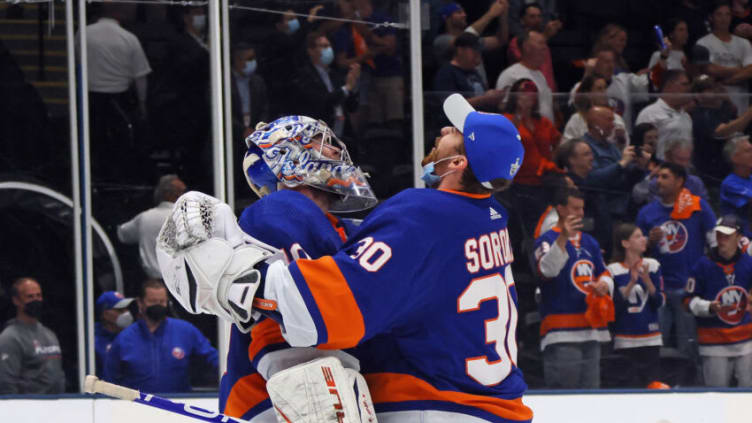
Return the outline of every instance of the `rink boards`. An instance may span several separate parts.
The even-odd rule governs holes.
[[[664,392],[623,392],[615,393],[606,391],[569,393],[536,393],[525,396],[525,401],[535,412],[534,423],[559,423],[566,422],[589,423],[749,423],[752,419],[752,391],[727,390],[714,392],[698,391]],[[96,398],[80,395],[67,395],[60,397],[36,397],[28,400],[17,397],[6,397],[0,400],[0,418],[3,422],[26,423],[48,422],[61,423],[149,423],[194,422],[199,421],[157,409],[129,402],[104,398]],[[210,410],[216,410],[217,399],[209,396],[174,397],[169,398]]]

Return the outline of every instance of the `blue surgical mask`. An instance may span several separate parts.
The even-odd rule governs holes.
[[[296,32],[300,27],[300,22],[296,19],[292,19],[287,22],[289,33],[292,34]]]
[[[323,65],[327,66],[331,64],[334,58],[334,53],[332,47],[330,46],[331,47],[327,47],[321,51],[321,61]]]
[[[439,184],[441,178],[451,173],[455,172],[455,170],[451,170],[447,172],[442,175],[435,175],[435,165],[443,161],[459,157],[459,155],[455,155],[453,156],[447,157],[434,162],[430,162],[423,166],[423,172],[422,179],[428,188],[433,187]]]
[[[254,60],[247,61],[243,70],[242,71],[243,75],[247,77],[248,76],[249,76],[255,72],[257,68],[257,63],[256,59],[252,59]]]
[[[192,24],[195,29],[200,32],[203,32],[206,27],[207,20],[207,16],[205,15],[194,15],[192,18]]]

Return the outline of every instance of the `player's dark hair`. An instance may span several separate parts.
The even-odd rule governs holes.
[[[670,171],[674,176],[682,178],[683,184],[686,183],[687,177],[687,173],[686,169],[682,166],[674,163],[668,162],[664,162],[659,165],[659,169],[666,169]]]
[[[585,197],[583,193],[579,189],[575,188],[568,187],[564,187],[557,190],[554,194],[552,204],[555,206],[566,206],[568,203],[571,197],[582,199],[584,201]]]
[[[613,244],[612,253],[610,261],[613,262],[622,262],[625,260],[626,252],[622,245],[622,241],[628,240],[638,227],[631,223],[622,223],[617,225],[613,233]]]
[[[144,281],[141,286],[139,295],[141,300],[145,300],[146,292],[147,288],[156,289],[167,289],[162,280],[158,279],[151,278]]]

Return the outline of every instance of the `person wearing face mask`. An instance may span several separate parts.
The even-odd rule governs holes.
[[[100,321],[95,323],[96,374],[101,376],[103,364],[106,357],[107,352],[118,333],[133,323],[133,316],[128,309],[134,298],[125,298],[121,293],[114,291],[107,291],[100,295],[96,302],[96,306]]]
[[[11,287],[12,300],[17,310],[16,318],[9,321],[0,335],[0,394],[57,394],[65,391],[65,376],[62,366],[62,358],[60,344],[56,335],[39,321],[44,311],[44,303],[40,284],[32,277],[23,277],[15,280]]]
[[[218,355],[216,350],[198,329],[186,321],[168,317],[168,297],[166,288],[160,280],[148,279],[143,283],[137,303],[141,318],[118,334],[108,351],[104,366],[104,379],[122,385],[148,392],[166,393],[191,391],[190,378],[190,366],[194,357],[216,371],[218,367]]]
[[[358,106],[358,96],[356,92],[360,75],[360,65],[355,63],[350,65],[345,75],[337,68],[331,68],[334,57],[334,52],[328,37],[315,33],[310,33],[306,38],[306,50],[308,59],[304,65],[300,67],[293,81],[299,114],[322,120],[333,130],[337,136],[342,136],[345,130],[347,116],[347,112],[354,112]]]

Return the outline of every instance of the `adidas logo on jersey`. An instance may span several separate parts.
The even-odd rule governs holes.
[[[502,217],[500,213],[497,212],[494,208],[490,207],[489,206],[490,214],[490,219],[493,220],[499,219]]]

